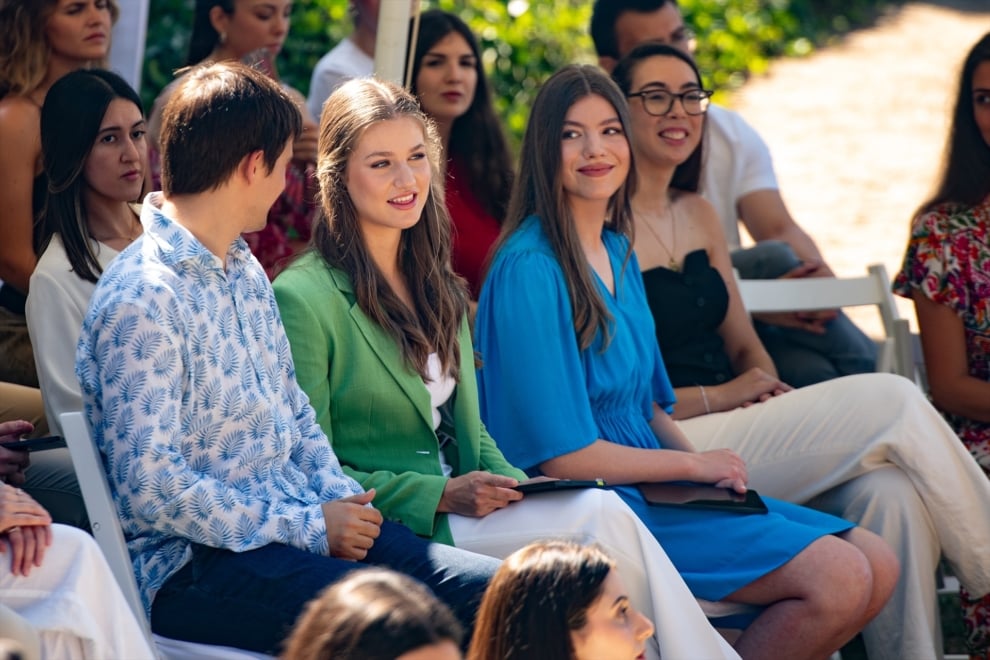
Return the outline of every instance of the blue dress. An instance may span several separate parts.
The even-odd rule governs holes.
[[[600,333],[588,350],[580,350],[572,319],[572,309],[563,273],[536,217],[529,217],[496,255],[481,292],[475,326],[481,365],[478,371],[482,418],[509,462],[537,475],[540,463],[590,445],[599,438],[637,448],[661,448],[649,424],[654,400],[670,412],[675,398],[656,342],[653,322],[635,255],[625,262],[629,241],[607,229],[603,234],[614,276],[615,296],[598,280],[599,290],[613,318],[611,341],[603,352]],[[695,596],[717,601],[786,563],[817,538],[849,529],[854,525],[833,516],[765,497],[770,514],[744,515],[729,512],[650,506],[633,486],[614,488],[658,539]]]

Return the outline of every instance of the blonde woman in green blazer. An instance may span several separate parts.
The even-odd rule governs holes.
[[[322,111],[318,163],[323,217],[314,228],[312,248],[276,278],[274,287],[299,381],[346,472],[377,494],[372,504],[388,519],[400,521],[421,536],[501,558],[533,541],[550,537],[597,542],[614,557],[630,589],[633,605],[654,621],[658,634],[647,647],[650,657],[735,658],[735,653],[713,629],[651,533],[612,491],[594,489],[523,496],[514,487],[527,476],[507,462],[480,421],[473,348],[466,318],[468,295],[464,281],[450,269],[450,230],[438,178],[439,144],[434,128],[408,93],[390,84],[366,79],[349,81],[332,95]]]

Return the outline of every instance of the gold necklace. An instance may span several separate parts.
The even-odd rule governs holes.
[[[659,233],[652,227],[647,216],[643,216],[643,223],[659,244],[668,255],[669,259],[667,268],[675,272],[680,272],[680,266],[675,257],[676,246],[677,242],[676,235],[676,228],[677,224],[672,201],[668,200],[667,208],[670,212],[672,227],[672,244],[673,250],[667,247],[666,243],[662,239]]]
[[[96,241],[102,243],[106,243],[113,240],[126,240],[128,244],[132,243],[138,236],[141,230],[141,225],[139,220],[132,214],[132,218],[130,230],[126,236],[121,234],[102,237],[97,237],[91,233],[91,237]]]

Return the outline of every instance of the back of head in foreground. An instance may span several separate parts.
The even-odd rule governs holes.
[[[356,571],[343,580],[329,587],[308,604],[287,641],[282,660],[393,660],[422,649],[433,653],[430,657],[438,660],[461,657],[459,650],[462,633],[460,626],[448,608],[434,597],[426,587],[409,577],[389,570],[376,568]]]

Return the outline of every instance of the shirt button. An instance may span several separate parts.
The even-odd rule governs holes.
[[[706,301],[703,297],[699,297],[698,299],[697,297],[696,303],[698,307],[704,307],[706,303]]]
[[[710,353],[705,353],[703,356],[704,361],[709,364],[713,362],[713,355]]]
[[[726,374],[722,373],[717,373],[715,376],[716,382],[721,383],[726,382],[727,378]]]

